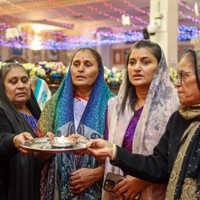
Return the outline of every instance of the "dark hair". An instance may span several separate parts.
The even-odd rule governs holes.
[[[126,110],[125,109],[126,103],[127,103],[127,99],[129,99],[130,105],[129,105],[132,110],[135,111],[135,104],[137,100],[137,97],[135,87],[136,86],[132,85],[129,79],[127,68],[129,61],[130,56],[133,50],[133,49],[148,48],[150,49],[152,53],[156,58],[158,62],[159,63],[161,59],[162,53],[161,47],[158,44],[148,40],[141,40],[137,42],[136,42],[132,47],[128,54],[126,62],[126,71],[125,76],[126,80],[125,85],[126,90],[125,95],[123,98],[122,105],[122,111]]]
[[[90,48],[81,48],[77,50],[73,55],[72,59],[71,60],[71,65],[72,63],[74,58],[77,53],[81,51],[86,51],[84,50],[90,51],[92,55],[93,55],[96,60],[98,64],[99,69],[102,64],[102,58],[100,54],[94,49]]]
[[[12,68],[19,67],[23,68],[29,77],[29,75],[27,71],[22,64],[14,62],[10,62],[10,63],[3,64],[1,67],[0,72],[0,78],[3,82],[7,74]]]

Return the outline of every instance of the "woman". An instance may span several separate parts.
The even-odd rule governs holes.
[[[199,128],[200,122],[200,80],[199,76],[200,66],[200,49],[196,50],[190,50],[184,54],[177,68],[177,79],[175,83],[178,93],[180,105],[177,111],[170,117],[164,134],[158,144],[155,148],[153,154],[149,156],[135,154],[131,154],[125,150],[107,141],[99,140],[93,140],[88,143],[88,146],[91,146],[95,149],[90,149],[91,153],[97,156],[107,156],[111,158],[111,164],[120,167],[124,172],[142,179],[156,183],[168,183],[166,198],[168,200],[191,200],[200,198],[200,189],[199,185],[200,181],[200,153],[199,149],[200,145],[200,132]],[[118,188],[113,189],[117,190]]]
[[[46,102],[51,96],[51,92],[49,88],[47,82],[42,79],[36,76],[37,75],[32,75],[30,78],[31,84],[31,88],[37,101],[39,105],[41,110],[42,110]],[[10,58],[4,61],[4,62],[9,63],[13,62],[14,63],[18,63],[23,64],[28,62],[20,56],[14,56]]]
[[[104,69],[102,63],[101,57],[95,49],[87,48],[83,48],[74,53],[69,72],[61,84],[58,90],[46,104],[38,124],[39,132],[39,136],[44,136],[46,132],[51,131],[56,136],[64,135],[65,136],[75,133],[82,135],[89,139],[96,138],[103,138],[105,126],[105,113],[108,99],[113,96],[106,84],[104,80]],[[101,196],[101,185],[99,185],[99,181],[103,179],[104,168],[100,163],[91,156],[85,155],[75,155],[71,153],[58,154],[48,160],[43,171],[41,183],[41,189],[42,195],[41,199],[60,199],[64,200],[68,199],[85,200],[98,200]]]
[[[39,199],[39,190],[40,168],[40,164],[34,159],[33,155],[26,155],[19,152],[20,148],[20,143],[27,139],[31,139],[36,136],[36,124],[41,112],[39,107],[31,91],[31,86],[27,72],[21,64],[13,63],[10,63],[3,65],[0,71],[0,158],[1,162],[0,169],[0,200],[35,200]]]
[[[144,155],[148,155],[152,153],[154,147],[158,142],[164,132],[168,120],[171,115],[178,107],[178,99],[174,88],[171,83],[167,65],[161,49],[159,45],[147,40],[142,40],[135,43],[128,54],[126,66],[126,74],[117,97],[110,99],[108,105],[108,119],[106,137],[111,142],[123,147],[130,152],[143,154]],[[137,190],[143,190],[142,194],[140,199],[149,200],[161,200],[165,197],[166,185],[157,185],[138,180],[137,184],[134,188],[132,182],[136,181],[134,177],[126,176],[126,178],[118,184],[120,190],[117,194],[118,199],[123,199],[121,195],[126,191],[125,197],[128,199],[136,195]],[[113,167],[108,161],[106,164],[105,176],[109,172],[125,175],[118,167]],[[103,195],[103,199],[107,200],[111,199],[115,199],[116,194],[104,191]]]

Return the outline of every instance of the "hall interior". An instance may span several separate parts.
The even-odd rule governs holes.
[[[150,11],[151,1],[147,0],[55,0],[4,0],[0,2],[0,60],[3,61],[12,56],[21,56],[29,63],[33,64],[41,62],[53,62],[57,64],[53,67],[60,69],[58,63],[62,63],[67,68],[70,62],[71,57],[74,51],[81,47],[91,47],[106,53],[103,57],[105,65],[108,69],[116,68],[116,71],[123,69],[127,54],[130,48],[134,42],[149,36],[147,29],[150,22]],[[194,0],[177,0],[178,6],[178,39],[178,56],[184,52],[195,44],[199,44],[199,26],[200,22],[199,17],[199,10],[200,6],[198,1]],[[163,2],[160,0],[156,0],[158,7],[158,12],[162,12],[158,6]]]

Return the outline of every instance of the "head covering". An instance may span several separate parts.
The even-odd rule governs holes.
[[[5,91],[2,80],[0,80],[0,106],[5,112],[5,113],[10,121],[14,124],[14,127],[16,134],[26,131],[32,134],[33,137],[37,136],[36,135],[30,125],[22,115],[18,111],[10,101],[7,96],[5,92]],[[34,117],[37,119],[39,119],[41,112],[40,108],[38,104],[32,91],[31,92],[31,96],[29,100],[27,101],[26,106]]]
[[[170,80],[168,69],[163,52],[162,51],[161,59],[158,65],[157,70],[154,76],[150,86],[142,112],[135,130],[132,145],[132,153],[136,153],[146,155],[148,155],[152,153],[155,146],[163,134],[165,130],[168,120],[171,115],[178,107],[178,99],[176,91]],[[109,141],[118,145],[122,147],[124,136],[128,127],[130,122],[134,115],[134,111],[130,107],[127,101],[126,106],[124,112],[122,112],[122,107],[124,95],[126,95],[127,86],[125,84],[127,80],[125,80],[127,76],[126,75],[120,87],[118,95],[110,100],[109,99],[108,106],[108,117],[109,137]],[[159,199],[159,186],[153,184],[145,190],[142,194],[141,199]],[[118,167],[113,166],[108,162],[106,162],[106,168],[105,173],[111,171],[118,174],[124,174]],[[144,197],[143,195],[148,195]],[[126,71],[127,74],[127,68]]]
[[[73,87],[71,74],[70,70],[71,66],[68,73],[62,82],[58,90],[51,98],[46,104],[45,106],[38,124],[39,132],[45,135],[47,131],[53,131],[54,135],[56,136],[61,134],[66,136],[73,133],[78,133],[85,136],[89,139],[94,138],[103,137],[105,124],[105,113],[108,99],[113,96],[106,83],[104,79],[104,69],[101,64],[98,75],[92,90],[90,97],[79,124],[76,132],[75,130],[74,121],[73,98]],[[54,198],[56,194],[54,189],[57,184],[59,193],[61,199],[71,199],[76,198],[76,195],[70,192],[69,187],[69,181],[70,172],[76,170],[80,168],[96,168],[99,164],[92,156],[86,155],[77,156],[72,153],[68,153],[56,155],[48,164],[47,171],[44,170],[43,178],[45,175],[47,180],[43,179],[42,184],[42,199],[45,199],[47,195],[49,200]],[[95,184],[85,191],[88,199],[96,199],[101,197],[101,190],[97,189],[97,185]],[[85,199],[85,196],[78,195],[80,199]],[[53,181],[53,184],[48,184]]]
[[[199,133],[200,119],[200,104],[196,105],[189,107],[181,105],[179,107],[179,112],[182,117],[187,120],[192,122],[184,133],[179,144],[179,148],[176,159],[174,163],[168,184],[167,191],[166,199],[170,200],[187,199],[200,199],[200,153],[199,149],[200,145],[200,137]],[[196,77],[199,81],[200,61],[200,49],[191,50],[188,51],[192,53],[194,60],[194,68]],[[197,83],[198,86],[198,80]]]
[[[200,49],[189,49],[188,52],[191,52],[194,58],[194,69],[197,81],[197,84],[200,91],[200,66],[199,68],[200,64]]]
[[[9,178],[10,176],[9,185],[9,199],[23,200],[30,199],[30,197],[35,198],[35,199],[39,198],[39,188],[38,186],[40,178],[40,167],[35,159],[33,155],[26,155],[18,152],[15,148],[13,143],[14,152],[9,162],[10,167]],[[7,96],[4,87],[3,82],[0,78],[0,106],[12,126],[13,133],[5,133],[9,135],[19,134],[23,132],[27,132],[31,133],[33,137],[37,137],[33,130],[29,124],[25,119],[17,110],[10,101]],[[26,104],[27,108],[29,109],[33,116],[35,116],[38,120],[41,112],[33,94],[32,92],[30,100]]]

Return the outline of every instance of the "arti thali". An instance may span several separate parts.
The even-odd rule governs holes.
[[[44,152],[57,153],[67,152],[81,150],[87,148],[86,146],[87,140],[83,140],[75,139],[77,140],[69,139],[66,137],[56,137],[52,139],[48,138],[36,138],[29,140],[27,140],[23,143],[21,145],[24,149],[29,150],[40,152]]]

